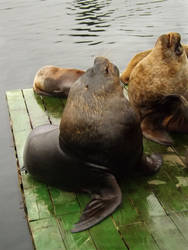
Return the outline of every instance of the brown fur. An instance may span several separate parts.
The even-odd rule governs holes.
[[[139,113],[142,124],[141,125],[145,137],[162,143],[167,144],[168,139],[164,130],[180,132],[188,132],[187,106],[188,96],[188,61],[184,47],[180,43],[180,35],[177,33],[168,33],[170,34],[161,35],[158,39],[155,46],[150,53],[146,56],[135,66],[130,75],[128,93],[131,104],[134,106],[135,110]],[[173,102],[177,104],[173,109],[169,109]],[[168,96],[172,96],[171,100],[165,101]],[[173,98],[174,94],[178,96],[178,98]],[[164,141],[161,141],[160,137],[164,137]],[[156,135],[160,133],[160,136]]]
[[[130,76],[131,73],[135,66],[144,58],[153,50],[151,49],[144,51],[137,54],[132,58],[125,69],[121,75],[121,77],[120,78],[123,83],[128,84]],[[188,58],[188,45],[183,45],[184,48],[187,56]]]
[[[34,91],[38,94],[44,95],[55,96],[63,96],[67,97],[68,94],[71,86],[79,77],[85,73],[84,71],[76,69],[64,68],[57,67],[53,66],[44,66],[37,72],[35,77],[34,80],[33,87]]]

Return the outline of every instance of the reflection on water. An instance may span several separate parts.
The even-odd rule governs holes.
[[[8,82],[9,86],[14,82],[19,88],[20,84],[30,86],[35,72],[42,66],[49,64],[65,67],[74,67],[82,69],[86,69],[91,66],[94,57],[99,55],[108,57],[112,61],[119,66],[121,72],[124,69],[130,59],[134,54],[146,49],[152,48],[157,38],[160,34],[172,31],[181,33],[183,39],[183,43],[188,43],[187,40],[188,29],[186,25],[187,21],[188,1],[152,0],[67,0],[64,1],[58,0],[51,1],[47,0],[43,1],[33,0],[32,3],[22,0],[16,0],[12,3],[4,0],[0,2],[0,31],[1,35],[0,42],[0,66],[6,80],[7,71],[11,71],[13,76],[18,76]],[[14,67],[15,64],[28,70],[27,74],[23,74]],[[8,69],[5,63],[9,64]]]
[[[104,1],[94,0],[90,0],[86,1],[82,0],[76,0],[72,3],[68,4],[67,11],[67,15],[73,16],[74,22],[74,26],[69,30],[73,31],[68,34],[68,35],[75,38],[73,43],[85,43],[89,45],[96,45],[101,43],[111,43],[109,44],[117,43],[124,33],[127,33],[128,36],[143,37],[153,37],[152,28],[155,26],[150,23],[145,22],[146,24],[141,31],[138,23],[138,19],[142,22],[144,22],[140,20],[148,19],[148,17],[161,12],[161,8],[163,7],[163,3],[168,0],[154,1],[125,1],[121,0],[116,2],[111,0]],[[110,42],[107,41],[109,35],[111,35]],[[118,32],[118,36],[114,35]]]
[[[100,43],[102,43],[102,41],[97,41],[95,37],[99,37],[99,32],[105,32],[110,25],[111,21],[111,14],[116,10],[107,8],[113,0],[103,1],[93,0],[87,1],[81,0],[77,0],[73,2],[73,6],[67,8],[68,10],[67,14],[73,16],[76,23],[75,28],[71,28],[71,30],[75,32],[68,35],[75,37],[79,37],[79,39],[74,43],[87,43],[90,45],[96,45]]]

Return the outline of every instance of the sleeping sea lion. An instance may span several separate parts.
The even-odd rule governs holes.
[[[65,108],[63,112],[60,127],[49,125],[45,125],[34,129],[29,136],[25,146],[24,155],[24,165],[29,172],[36,178],[48,184],[67,190],[80,192],[84,191],[91,194],[91,200],[83,211],[79,221],[72,230],[72,232],[78,232],[89,228],[98,223],[113,212],[121,204],[122,194],[117,179],[126,176],[129,170],[137,169],[146,174],[152,174],[159,170],[162,163],[161,157],[155,153],[150,156],[143,155],[142,135],[139,120],[127,99],[124,96],[120,85],[119,72],[118,68],[107,59],[103,57],[97,57],[94,62],[94,66],[86,71],[86,73],[79,78],[71,88]]]
[[[37,72],[34,79],[33,88],[36,93],[40,95],[51,96],[63,97],[67,97],[71,86],[79,77],[85,73],[83,70],[74,69],[70,68],[63,68],[52,66],[44,66]]]
[[[137,54],[132,58],[125,69],[121,75],[120,80],[121,78],[121,80],[124,84],[128,84],[130,76],[131,73],[135,66],[153,50],[151,49],[144,51]],[[184,48],[187,56],[188,58],[188,45],[182,45]]]
[[[188,61],[184,47],[180,44],[181,36],[177,33],[168,33],[160,36],[151,52],[137,64],[130,75],[128,91],[129,100],[137,112],[139,113],[141,121],[141,126],[144,136],[159,143],[167,145],[171,145],[173,142],[167,131],[180,132],[187,133],[188,131]]]

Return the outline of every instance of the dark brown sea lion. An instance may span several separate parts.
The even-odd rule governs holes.
[[[163,144],[169,145],[173,143],[167,132],[168,131],[180,132],[187,133],[188,131],[188,61],[184,47],[180,43],[181,36],[177,33],[170,33],[159,36],[155,46],[149,54],[138,63],[132,71],[129,81],[128,95],[131,103],[139,114],[141,119],[141,126],[144,136],[147,138]]]
[[[52,96],[63,97],[67,97],[69,92],[70,88],[73,84],[79,77],[85,73],[85,71],[76,69],[68,68],[63,68],[52,66],[44,66],[37,72],[35,77],[34,79],[33,88],[36,93],[40,95]]]
[[[121,80],[124,84],[128,84],[130,76],[131,73],[135,66],[144,58],[153,50],[151,49],[144,51],[137,54],[132,58],[125,69],[121,75],[120,80],[121,78]],[[188,58],[188,45],[182,45],[184,48],[187,56]]]
[[[102,57],[97,57],[94,62],[94,66],[86,71],[71,88],[66,105],[61,119],[60,130],[56,127],[51,125],[40,126],[32,131],[26,143],[24,153],[24,165],[29,172],[38,179],[48,184],[57,186],[64,189],[74,191],[84,191],[90,193],[92,198],[84,210],[79,221],[72,230],[72,232],[79,232],[91,227],[99,222],[109,215],[120,205],[122,197],[120,188],[117,179],[126,176],[129,170],[136,169],[144,173],[150,174],[158,171],[162,163],[161,157],[155,153],[150,156],[143,155],[142,135],[139,120],[128,101],[124,96],[120,85],[119,72],[118,68],[107,59]]]

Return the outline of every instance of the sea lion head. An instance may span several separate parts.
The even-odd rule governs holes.
[[[119,73],[119,69],[105,57],[96,57],[94,61],[94,63],[93,67],[89,68],[86,72],[81,78],[82,83],[86,83],[84,84],[91,89],[101,89],[102,85],[104,87],[109,87],[112,85],[120,84]]]
[[[154,50],[156,50],[157,49],[162,56],[163,59],[167,59],[172,60],[172,59],[179,60],[184,57],[186,58],[186,54],[184,48],[181,43],[181,37],[179,33],[172,32],[170,33],[161,35],[156,42]]]

